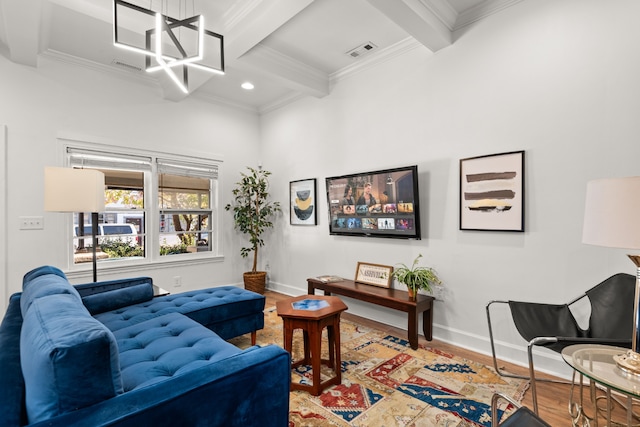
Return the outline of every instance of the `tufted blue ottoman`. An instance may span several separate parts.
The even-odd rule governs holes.
[[[150,300],[102,313],[93,316],[104,324],[113,332],[141,322],[171,313],[181,313],[213,331],[224,339],[228,339],[251,332],[252,345],[256,343],[256,331],[264,327],[264,316],[265,296],[233,286],[224,286],[157,297]]]

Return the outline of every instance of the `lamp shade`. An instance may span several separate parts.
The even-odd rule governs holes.
[[[608,247],[631,249],[640,249],[640,176],[633,177],[601,179],[588,182],[587,187],[583,231],[583,243]]]
[[[105,181],[104,173],[100,171],[92,169],[81,169],[50,167],[45,167],[45,173],[44,194],[45,198],[44,203],[44,207],[45,211],[61,212],[99,212],[104,211],[105,207],[104,201]]]

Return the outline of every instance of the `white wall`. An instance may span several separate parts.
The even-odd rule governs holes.
[[[6,171],[7,167],[6,144],[6,125],[0,125],[0,236],[7,236],[7,178]],[[6,238],[0,239],[0,300],[2,303],[0,306],[4,308],[4,302],[7,298],[6,294],[7,290],[5,285],[7,281],[7,255],[8,243]]]
[[[322,99],[306,99],[261,117],[190,98],[179,103],[163,101],[158,88],[42,57],[38,69],[13,64],[0,55],[0,124],[7,125],[7,172],[8,180],[6,245],[7,281],[0,284],[1,312],[9,294],[20,290],[22,274],[41,264],[60,265],[61,217],[57,214],[43,212],[43,166],[61,164],[55,138],[72,136],[138,148],[223,158],[222,206],[226,203],[239,171],[260,161],[271,172],[274,197],[285,205],[285,211],[262,253],[261,266],[270,265],[271,287],[290,294],[304,294],[307,277],[323,274],[353,275],[357,261],[391,264],[410,261],[420,252],[437,269],[447,286],[445,302],[435,302],[435,337],[483,352],[489,352],[484,306],[490,299],[503,298],[564,302],[617,271],[635,273],[623,251],[581,245],[581,231],[585,185],[592,178],[638,175],[640,112],[640,29],[634,20],[640,13],[640,3],[635,0],[526,0],[461,31],[455,44],[433,55],[421,46],[373,69],[337,81],[330,95]],[[328,236],[324,177],[410,164],[419,164],[422,210],[423,240],[409,241]],[[526,151],[526,233],[471,232],[458,230],[458,161],[462,158],[522,149]],[[143,268],[136,273],[151,275],[159,285],[172,289],[171,276],[182,275],[184,289],[239,282],[249,263],[239,259],[238,250],[242,242],[231,228],[228,212],[224,216],[224,262],[170,269]],[[295,227],[288,225],[288,181],[314,177],[318,179],[319,226]],[[502,342],[499,351],[521,362],[523,342],[511,328],[506,313],[498,313],[496,332]],[[403,314],[348,299],[349,311],[406,328]],[[44,231],[19,231],[18,216],[44,215]],[[538,365],[555,372],[567,373],[554,353]],[[103,271],[101,279],[113,278]]]
[[[2,278],[1,313],[9,295],[21,289],[22,276],[32,268],[46,264],[66,268],[66,255],[60,242],[64,239],[64,215],[43,211],[43,172],[46,165],[63,165],[58,137],[76,138],[120,146],[222,159],[221,209],[228,200],[233,183],[239,178],[239,171],[247,165],[255,166],[258,160],[259,122],[256,114],[214,105],[192,98],[177,103],[163,100],[159,87],[138,84],[125,77],[108,75],[100,71],[41,57],[38,68],[17,65],[0,56],[0,123],[7,126],[8,220],[7,234],[1,237],[7,246],[8,281]],[[159,286],[175,291],[241,282],[247,263],[240,261],[238,237],[232,229],[224,229],[223,234],[224,261],[170,268],[146,267],[119,276],[150,275]],[[44,216],[44,230],[24,231],[18,229],[19,216]],[[99,266],[99,281],[117,277]],[[182,277],[182,288],[174,289],[172,279],[175,275]],[[89,272],[83,277],[72,276],[76,283],[92,280]]]
[[[263,160],[283,171],[273,179],[275,197],[286,202],[289,180],[318,178],[319,223],[317,227],[295,227],[282,220],[267,249],[273,288],[295,295],[306,292],[306,278],[326,273],[353,277],[357,261],[391,265],[411,261],[420,252],[440,274],[446,285],[446,301],[435,303],[435,337],[486,353],[490,351],[484,304],[493,299],[511,299],[566,302],[615,272],[636,273],[623,251],[582,245],[581,236],[585,187],[588,180],[605,177],[638,175],[640,120],[640,28],[636,24],[640,2],[629,0],[527,0],[461,31],[455,44],[432,55],[421,46],[374,69],[338,81],[330,95],[322,99],[305,99],[261,118]],[[329,236],[324,177],[399,166],[419,164],[423,238],[420,242]],[[526,233],[458,231],[459,159],[516,150],[526,150]],[[507,312],[497,312],[499,353],[524,363],[524,342],[510,326]],[[406,328],[403,314],[349,299],[349,311]],[[564,375],[569,371],[554,353],[544,352],[539,367]]]

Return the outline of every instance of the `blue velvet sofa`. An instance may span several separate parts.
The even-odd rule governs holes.
[[[154,298],[151,278],[137,278],[72,286],[60,269],[44,266],[27,273],[23,279],[23,292],[12,295],[0,329],[0,426],[34,426],[284,426],[288,424],[290,371],[290,355],[281,348],[273,345],[242,350],[224,340],[263,328],[264,296],[230,286]]]

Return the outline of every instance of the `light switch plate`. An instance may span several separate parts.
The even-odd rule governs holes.
[[[44,228],[44,220],[42,216],[20,216],[19,219],[19,226],[20,230],[40,230]]]

